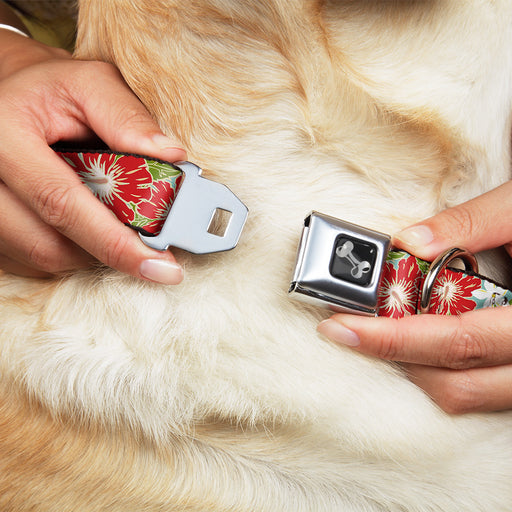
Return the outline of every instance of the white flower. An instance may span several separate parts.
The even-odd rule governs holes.
[[[411,313],[415,311],[415,299],[413,283],[403,278],[399,280],[397,279],[385,281],[385,286],[382,287],[381,296],[381,309],[387,311],[387,316],[396,316],[398,317],[411,315]]]
[[[117,181],[122,175],[122,168],[113,162],[107,161],[103,158],[103,155],[99,155],[95,158],[90,158],[87,163],[84,162],[85,171],[79,171],[79,174],[83,181],[101,201],[105,202],[112,203],[113,196],[116,192]]]
[[[481,289],[473,291],[473,295],[477,300],[484,300],[483,307],[493,307],[505,304],[507,301],[505,296],[507,292],[506,290],[498,286],[494,283],[483,280]]]

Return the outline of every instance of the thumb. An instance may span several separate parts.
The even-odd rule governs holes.
[[[450,247],[462,247],[474,253],[484,250],[508,244],[512,241],[512,198],[512,182],[507,182],[499,187],[460,205],[447,209],[432,217],[407,228],[393,236],[394,245],[427,260],[432,260],[438,255]]]

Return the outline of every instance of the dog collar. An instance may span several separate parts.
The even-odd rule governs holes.
[[[224,185],[201,177],[202,169],[190,162],[179,162],[174,164],[142,156],[105,151],[80,151],[60,150],[56,148],[56,153],[74,169],[80,179],[122,222],[138,231],[143,242],[154,249],[165,250],[170,246],[176,247],[198,254],[230,250],[236,246],[248,214],[248,208]]]
[[[305,220],[293,278],[289,290],[290,295],[300,300],[325,306],[336,311],[398,318],[419,313],[458,314],[475,309],[512,304],[512,292],[477,273],[477,265],[475,257],[463,249],[453,248],[439,256],[432,264],[403,251],[390,249],[390,236],[371,230],[313,211]],[[446,266],[455,259],[461,259],[466,267],[463,271]]]

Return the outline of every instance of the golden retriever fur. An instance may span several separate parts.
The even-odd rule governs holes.
[[[405,377],[399,366],[336,347],[315,333],[315,326],[329,313],[288,300],[287,293],[303,218],[312,209],[389,233],[497,186],[509,178],[512,80],[512,4],[507,0],[398,0],[392,1],[236,0],[81,0],[77,57],[113,62],[165,131],[183,141],[191,159],[209,176],[228,185],[250,208],[249,220],[238,247],[229,253],[197,256],[175,251],[187,278],[175,288],[140,281],[107,269],[85,271],[51,282],[3,275],[0,279],[0,507],[1,511],[197,511],[347,511],[511,511],[512,495],[512,417],[511,413],[447,415]]]

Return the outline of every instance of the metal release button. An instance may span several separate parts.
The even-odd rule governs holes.
[[[336,241],[331,262],[331,273],[334,277],[361,285],[366,286],[371,282],[372,274],[372,270],[375,265],[375,261],[377,254],[377,249],[376,245],[346,236],[340,236]]]
[[[368,229],[313,211],[305,220],[294,272],[289,292],[294,298],[341,312],[348,312],[369,315],[377,315],[378,291],[385,261],[390,245],[390,236]]]

